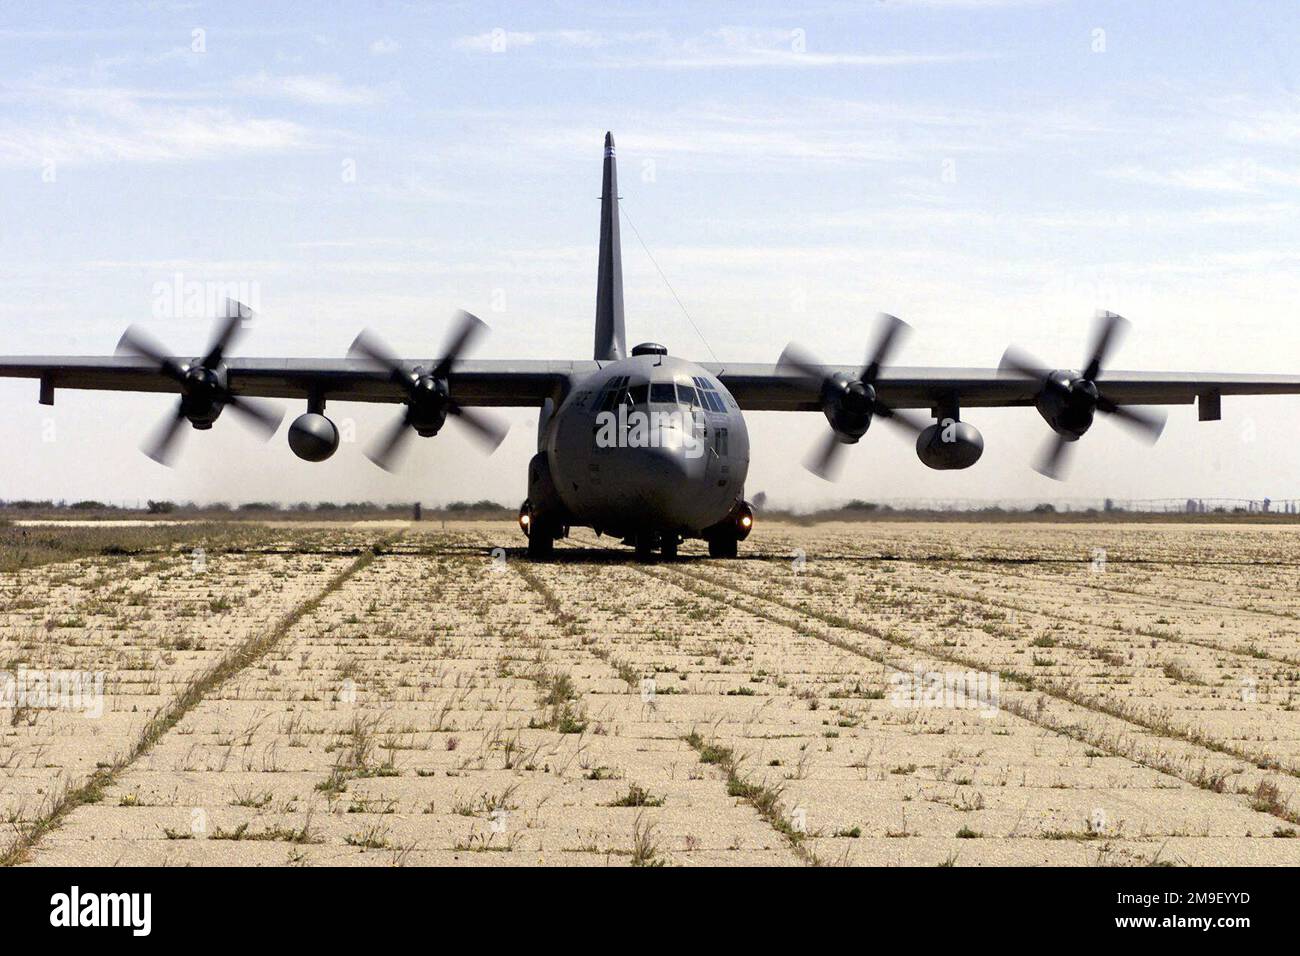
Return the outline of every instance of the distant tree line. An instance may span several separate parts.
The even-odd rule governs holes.
[[[0,510],[141,513],[152,515],[261,512],[334,515],[360,513],[411,513],[414,503],[379,503],[371,501],[337,502],[307,502],[287,503],[256,501],[234,504],[223,502],[201,503],[149,499],[140,507],[128,507],[90,499],[73,501],[16,499],[0,501]],[[454,501],[442,506],[427,507],[428,511],[452,513],[513,511],[513,507],[488,499],[474,501]]]

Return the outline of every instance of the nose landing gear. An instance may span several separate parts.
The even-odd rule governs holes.
[[[736,558],[738,554],[738,539],[733,535],[718,535],[708,539],[709,554],[711,558]]]
[[[639,532],[631,537],[630,543],[634,545],[636,558],[640,563],[648,563],[653,560],[654,551],[658,549],[664,561],[673,561],[677,559],[678,555],[679,536],[673,532]]]

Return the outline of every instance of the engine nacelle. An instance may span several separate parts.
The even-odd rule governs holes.
[[[228,386],[224,365],[211,370],[197,363],[185,370],[180,403],[180,414],[187,419],[196,430],[209,430],[223,411],[224,405],[219,396],[219,392]]]
[[[295,455],[301,459],[311,462],[321,462],[331,457],[339,446],[339,431],[331,420],[322,414],[307,412],[297,417],[292,423],[288,432],[288,442]]]
[[[1069,441],[1077,440],[1091,427],[1099,398],[1099,394],[1095,383],[1068,371],[1057,370],[1048,374],[1043,388],[1034,402],[1041,416],[1053,430]]]
[[[856,380],[852,380],[837,372],[823,383],[821,395],[822,410],[830,426],[844,442],[851,444],[857,442],[865,433],[871,424],[873,408],[876,396],[873,386]]]
[[[984,445],[981,433],[972,425],[968,423],[946,418],[924,429],[918,437],[916,447],[918,457],[927,467],[938,470],[950,470],[967,468],[976,463],[982,454]]]

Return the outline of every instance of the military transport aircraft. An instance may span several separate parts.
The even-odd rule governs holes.
[[[545,558],[574,525],[616,536],[647,560],[656,549],[671,559],[684,538],[703,538],[712,557],[734,557],[754,524],[754,511],[743,495],[750,455],[743,410],[821,411],[831,427],[807,463],[820,476],[830,478],[846,446],[858,443],[877,417],[914,434],[920,461],[934,469],[967,469],[982,456],[983,438],[961,415],[965,407],[1034,406],[1054,433],[1037,468],[1058,477],[1066,453],[1101,411],[1153,441],[1162,431],[1164,416],[1134,406],[1197,403],[1200,421],[1219,420],[1222,395],[1300,393],[1300,376],[1103,372],[1103,365],[1126,321],[1104,312],[1082,370],[1060,370],[1009,348],[998,369],[889,368],[886,364],[906,324],[882,314],[877,339],[862,367],[825,366],[791,344],[775,364],[691,363],[650,342],[626,350],[614,137],[605,135],[593,360],[587,361],[468,361],[461,355],[485,325],[464,312],[441,359],[408,359],[398,356],[370,331],[360,333],[344,359],[239,359],[228,354],[249,312],[233,302],[202,357],[174,357],[137,328],[127,329],[114,357],[0,357],[0,376],[38,378],[40,403],[52,405],[57,388],[179,393],[179,402],[144,450],[165,464],[185,423],[205,431],[227,407],[270,438],[284,414],[259,398],[300,399],[307,407],[288,428],[287,441],[297,457],[319,463],[337,451],[340,433],[325,413],[328,401],[396,403],[405,407],[367,455],[387,469],[410,434],[436,436],[450,416],[492,450],[504,439],[505,429],[481,406],[539,407],[537,452],[531,460],[519,520],[531,557]]]

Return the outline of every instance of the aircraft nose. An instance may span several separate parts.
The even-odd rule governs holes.
[[[707,480],[705,456],[696,453],[691,446],[662,446],[628,450],[627,475],[635,506],[642,515],[653,522],[670,526],[689,523],[689,517],[698,498],[698,486]]]
[[[666,481],[676,482],[693,477],[696,473],[703,474],[703,456],[693,456],[689,447],[680,445],[676,446],[661,445],[637,450],[633,460],[633,466],[639,478],[648,484],[659,485]]]

